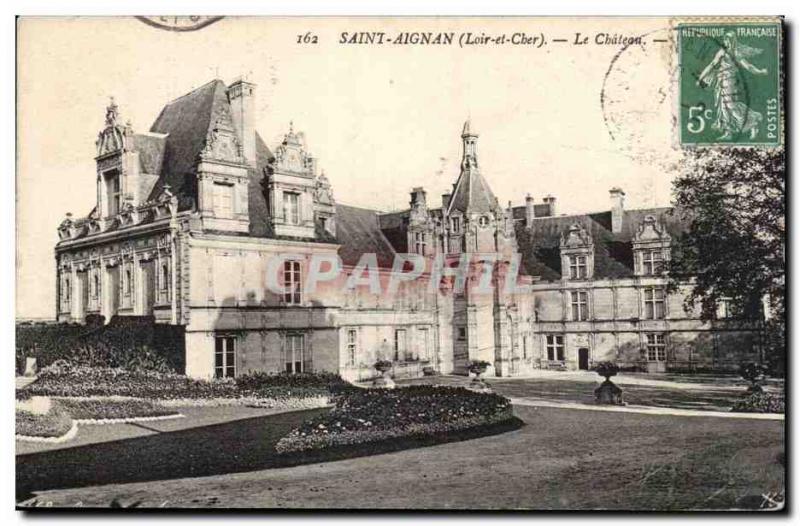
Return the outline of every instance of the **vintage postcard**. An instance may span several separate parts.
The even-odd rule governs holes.
[[[16,501],[18,509],[105,508],[492,510],[785,511],[785,129],[785,35],[782,17],[341,17],[118,16],[17,18]]]

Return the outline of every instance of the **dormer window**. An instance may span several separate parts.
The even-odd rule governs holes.
[[[451,217],[452,232],[456,234],[460,233],[461,228],[461,224],[460,217]]]
[[[298,193],[290,192],[283,192],[284,210],[284,217],[287,224],[296,225],[300,223],[300,204],[299,206],[300,197]]]
[[[489,223],[489,218],[486,216],[481,216],[479,219],[479,226],[483,228],[487,227]]]
[[[414,243],[415,253],[422,255],[426,255],[427,240],[424,232],[415,232],[414,235]]]
[[[104,176],[106,186],[107,200],[108,205],[107,216],[113,216],[118,214],[121,208],[121,193],[120,174],[116,170],[109,173]]]
[[[658,276],[666,271],[666,263],[669,259],[671,237],[666,231],[655,216],[649,215],[643,219],[635,234],[632,245],[634,253],[635,270],[637,275],[646,276]]]
[[[213,207],[215,217],[222,218],[231,218],[233,215],[233,185],[215,182],[213,185]]]
[[[583,255],[575,255],[569,256],[570,268],[570,279],[586,279],[588,274],[587,273],[587,257]]]
[[[664,270],[664,255],[662,249],[650,249],[641,251],[643,275],[660,275]]]

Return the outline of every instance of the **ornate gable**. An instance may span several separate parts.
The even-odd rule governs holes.
[[[316,170],[315,159],[309,154],[304,147],[301,134],[295,133],[293,129],[293,123],[290,123],[290,128],[283,141],[275,150],[272,168],[275,172],[289,173],[295,175],[299,175],[307,177],[314,177]]]
[[[133,130],[130,122],[127,122],[124,126],[119,124],[119,109],[112,96],[109,105],[106,110],[105,125],[104,129],[99,134],[96,142],[97,152],[97,157],[103,157],[107,155],[123,151],[131,147],[131,138],[133,135]]]
[[[199,153],[201,161],[220,161],[237,164],[244,164],[245,160],[243,154],[243,150],[234,127],[229,110],[222,105],[214,118],[214,120],[207,133],[204,149]]]
[[[577,223],[573,223],[567,231],[562,234],[561,241],[561,249],[582,248],[587,248],[593,245],[593,240],[591,234],[581,225]]]
[[[634,242],[637,243],[664,242],[669,243],[671,240],[671,236],[666,231],[655,216],[651,215],[647,215],[639,225],[634,236]]]

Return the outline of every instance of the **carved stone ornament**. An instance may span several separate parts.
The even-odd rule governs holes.
[[[565,248],[578,247],[584,247],[592,244],[592,237],[581,224],[576,223],[570,226],[569,230],[562,235],[561,246]]]
[[[112,96],[109,105],[106,110],[105,127],[99,134],[96,143],[98,157],[108,155],[112,153],[123,151],[128,147],[130,137],[133,135],[133,130],[129,121],[124,125],[119,125],[119,112],[118,108]]]
[[[648,214],[643,220],[638,227],[634,237],[635,242],[639,242],[662,241],[667,242],[671,240],[671,237],[661,225],[656,217]]]
[[[205,145],[200,154],[201,160],[206,161],[214,160],[240,164],[244,164],[243,150],[234,128],[230,114],[227,110],[221,110],[212,124],[207,133]]]

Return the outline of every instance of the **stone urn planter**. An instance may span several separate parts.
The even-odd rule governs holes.
[[[379,372],[380,376],[373,381],[373,387],[379,387],[391,389],[395,387],[395,383],[390,375],[390,371],[392,368],[392,362],[385,360],[379,360],[374,364],[374,368]]]
[[[612,362],[600,362],[595,368],[595,372],[606,379],[595,389],[594,393],[596,403],[611,405],[624,405],[622,394],[622,390],[609,379],[617,374],[619,370],[617,365]]]
[[[490,364],[489,362],[480,360],[474,360],[469,363],[468,368],[469,372],[475,375],[470,384],[470,389],[486,392],[492,392],[489,384],[481,377],[486,371]]]
[[[752,363],[744,363],[740,365],[739,372],[743,379],[747,381],[750,384],[747,389],[747,393],[750,394],[763,393],[763,388],[761,382],[765,375],[765,368],[758,364],[750,362]]]

